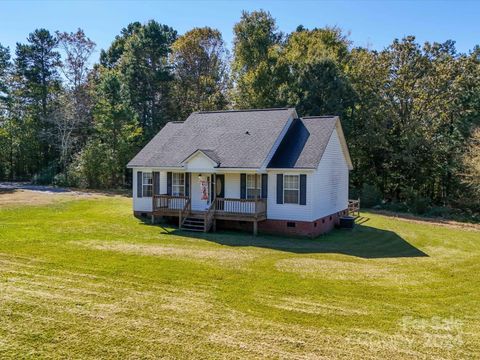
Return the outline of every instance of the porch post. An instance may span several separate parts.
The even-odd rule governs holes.
[[[256,219],[253,223],[253,235],[256,236],[257,236],[258,230],[258,224]]]

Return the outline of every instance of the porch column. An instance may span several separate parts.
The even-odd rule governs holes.
[[[253,235],[256,236],[257,236],[258,232],[258,223],[256,219],[253,223]]]

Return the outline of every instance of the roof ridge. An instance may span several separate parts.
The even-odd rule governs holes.
[[[318,116],[305,116],[301,117],[301,119],[305,119],[320,118],[335,118],[339,116],[335,115],[320,115]]]
[[[291,110],[295,108],[284,107],[280,107],[278,108],[273,108],[253,109],[235,109],[223,110],[203,111],[198,111],[194,113],[201,114],[215,113],[242,112],[249,112],[268,111],[288,110]]]

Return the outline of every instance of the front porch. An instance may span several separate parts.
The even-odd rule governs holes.
[[[228,198],[218,197],[211,199],[208,207],[204,210],[192,210],[192,202],[190,196],[181,196],[163,194],[159,195],[153,195],[152,214],[152,220],[154,221],[155,217],[160,216],[178,217],[179,228],[186,230],[207,232],[211,230],[216,231],[216,220],[245,221],[253,223],[253,230],[255,236],[257,233],[257,226],[259,221],[266,220],[267,212],[267,203],[266,199],[255,198],[253,199]]]

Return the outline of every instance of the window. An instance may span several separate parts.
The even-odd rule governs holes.
[[[142,189],[143,197],[152,197],[153,189],[153,178],[152,173],[150,173],[144,172],[143,174]]]
[[[299,175],[284,175],[284,203],[297,204],[299,203]]]
[[[294,228],[296,227],[296,223],[294,222],[288,222],[287,221],[286,226],[290,228]]]
[[[185,174],[183,173],[172,173],[172,195],[175,196],[184,196],[185,194]]]
[[[261,177],[255,174],[247,174],[246,177],[246,191],[247,199],[253,199],[256,197],[260,198],[261,196]]]

